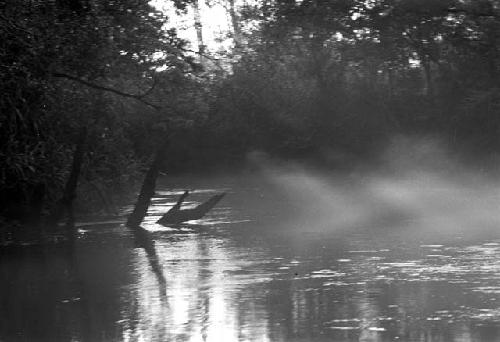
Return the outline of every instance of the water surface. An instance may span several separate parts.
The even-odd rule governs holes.
[[[133,235],[119,223],[88,225],[82,228],[75,252],[30,250],[0,256],[0,341],[375,341],[500,341],[500,235],[496,227],[498,217],[494,189],[477,186],[457,188],[447,183],[437,186],[427,178],[426,183],[380,180],[362,185],[329,185],[297,175],[275,178],[224,177],[215,179],[180,178],[167,180],[161,185],[143,226],[151,232],[166,283],[162,288],[145,251],[134,243]],[[185,189],[196,189],[186,203],[187,208],[223,190],[229,193],[206,218],[177,227],[161,227],[154,223]]]

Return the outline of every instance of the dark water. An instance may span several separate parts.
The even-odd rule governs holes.
[[[375,341],[500,341],[500,232],[497,228],[499,203],[495,188],[479,184],[463,186],[427,177],[358,182],[344,186],[300,174],[252,179],[245,177],[221,178],[212,180],[172,179],[161,186],[144,226],[151,231],[166,281],[166,288],[161,287],[144,250],[135,246],[131,233],[121,224],[84,225],[75,251],[72,255],[62,251],[28,251],[0,256],[0,341]],[[187,205],[194,204],[224,189],[229,194],[207,218],[175,228],[162,228],[154,223],[183,190],[196,188]]]

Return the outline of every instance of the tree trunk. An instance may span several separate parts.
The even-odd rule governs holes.
[[[167,148],[169,144],[167,139],[158,149],[155,154],[153,161],[145,176],[138,199],[135,206],[134,210],[127,220],[127,225],[133,229],[139,226],[146,215],[150,204],[151,199],[155,192],[156,181],[159,173],[164,153]]]
[[[426,88],[426,95],[431,99],[434,97],[434,93],[432,77],[431,63],[428,57],[427,57],[422,60],[423,64],[425,78]]]
[[[137,245],[144,249],[151,267],[158,280],[162,294],[164,296],[166,289],[166,280],[155,247],[154,241],[151,237],[149,231],[139,226],[146,215],[152,198],[154,196],[157,177],[158,177],[164,154],[169,145],[169,141],[167,138],[157,150],[153,160],[145,176],[137,202],[132,213],[127,220],[127,226],[131,228]]]
[[[205,52],[205,48],[203,36],[203,24],[202,24],[200,11],[199,0],[194,0],[193,3],[194,17],[196,34],[197,36],[198,51],[201,55]],[[200,62],[203,63],[203,58],[200,54]]]
[[[392,101],[394,97],[394,72],[391,66],[387,68],[388,82],[388,90],[389,100]]]
[[[233,31],[233,39],[235,48],[237,51],[241,48],[242,44],[242,40],[241,29],[238,16],[236,12],[235,4],[235,0],[228,0],[229,6],[229,12],[231,20],[231,23]]]
[[[69,241],[74,241],[76,234],[76,230],[74,226],[73,206],[73,202],[76,197],[76,192],[85,150],[85,146],[87,138],[87,127],[83,127],[79,135],[75,151],[73,155],[73,160],[69,176],[65,186],[63,195],[54,211],[47,221],[48,225],[53,226],[57,225],[61,219],[66,213],[68,216],[67,227],[68,229],[66,233]]]

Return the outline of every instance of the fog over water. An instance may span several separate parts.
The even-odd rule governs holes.
[[[354,171],[346,174],[314,169],[303,165],[272,160],[261,154],[252,155],[250,159],[258,168],[265,180],[281,193],[281,201],[293,208],[292,217],[297,227],[302,224],[304,229],[333,231],[371,226],[380,228],[392,226],[398,231],[415,232],[426,234],[466,234],[472,232],[496,230],[500,222],[500,178],[488,169],[488,172],[474,165],[467,165],[453,160],[439,144],[431,140],[403,140],[395,143],[382,157],[383,165],[373,170]]]
[[[0,342],[389,342],[499,342],[500,334],[500,0],[281,0],[277,1],[119,0],[1,1],[0,18]]]
[[[129,229],[117,223],[85,225],[82,229],[74,255],[27,253],[1,256],[0,275],[9,281],[1,283],[0,290],[7,294],[0,305],[0,314],[8,320],[0,322],[0,340],[93,341],[448,341],[498,341],[500,337],[500,195],[497,178],[483,175],[444,158],[445,153],[428,143],[416,145],[406,156],[394,150],[386,153],[391,162],[376,171],[358,171],[344,174],[316,169],[255,153],[249,157],[252,170],[226,175],[167,177],[162,179],[143,227],[151,231],[166,285],[161,287],[145,250],[135,245]],[[184,207],[193,207],[213,194],[227,191],[227,196],[203,219],[172,227],[159,226],[156,221],[186,189],[194,189]]]

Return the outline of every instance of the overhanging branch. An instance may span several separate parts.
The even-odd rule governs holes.
[[[120,96],[134,99],[140,102],[157,110],[159,110],[161,107],[150,102],[143,98],[150,93],[156,84],[156,81],[153,85],[152,88],[147,91],[143,94],[132,94],[128,93],[112,88],[93,83],[85,80],[65,73],[56,72],[52,74],[55,77],[68,79],[82,84],[88,87],[104,91],[113,93]]]

